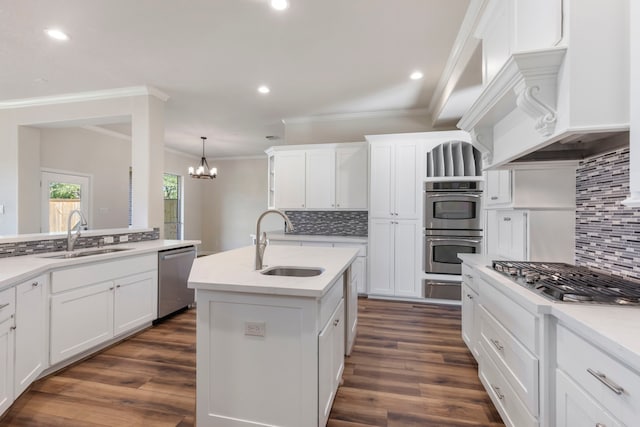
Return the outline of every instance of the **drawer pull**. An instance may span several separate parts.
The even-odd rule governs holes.
[[[494,386],[492,386],[499,400],[503,400],[505,396],[501,392],[501,391],[500,387]]]
[[[5,308],[10,305],[10,303],[7,303],[0,305],[0,310]]]
[[[511,221],[511,217],[505,217],[504,216],[503,221]]]
[[[473,299],[473,296],[470,294],[466,294],[467,298],[472,299]]]
[[[588,368],[587,371],[589,373],[611,390],[618,395],[620,395],[624,392],[624,388],[619,386],[606,377],[606,375],[598,371]]]
[[[503,344],[502,346],[498,340],[490,339],[491,342],[497,350],[502,351],[504,349]]]
[[[491,196],[491,200],[497,200],[498,198],[498,196]]]

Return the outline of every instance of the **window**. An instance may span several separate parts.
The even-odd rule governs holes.
[[[181,176],[169,174],[164,174],[163,179],[164,205],[164,224],[165,238],[180,240],[183,238],[182,205],[182,181]]]
[[[47,171],[43,170],[41,174],[41,199],[42,201],[41,232],[67,232],[67,223],[70,212],[77,209],[81,210],[89,220],[89,201],[90,179],[88,175],[82,175],[69,172]]]

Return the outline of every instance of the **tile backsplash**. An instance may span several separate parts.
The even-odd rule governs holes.
[[[614,274],[640,280],[640,210],[624,206],[620,203],[629,195],[629,149],[625,148],[581,161],[576,174],[576,247],[575,252],[576,264],[591,267]]]
[[[67,242],[66,236],[65,238],[51,238],[39,240],[32,240],[0,244],[0,258],[28,255],[66,250]],[[113,244],[117,244],[121,243],[121,236],[127,235],[128,239],[127,242],[135,242],[159,239],[159,228],[155,228],[151,231],[143,231],[118,234],[111,233],[106,235],[100,235],[80,236],[74,245],[76,249],[96,247],[102,244],[101,240],[106,236],[112,236],[114,240]]]
[[[287,211],[285,212],[290,219],[294,227],[294,231],[286,234],[319,235],[350,236],[367,236],[368,232],[368,211]]]

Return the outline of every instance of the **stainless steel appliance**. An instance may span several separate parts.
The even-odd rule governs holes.
[[[540,295],[555,301],[599,303],[622,305],[640,305],[640,282],[633,281],[584,267],[570,265],[563,263],[539,262],[504,261],[492,261],[492,267],[512,279],[517,283]]]
[[[194,301],[194,290],[187,287],[187,283],[192,264],[196,256],[196,251],[194,246],[180,248],[167,250],[158,252],[158,317],[162,318],[193,303]]]
[[[433,299],[456,300],[461,300],[461,283],[458,281],[430,280],[424,280],[424,297]]]
[[[425,183],[424,214],[426,229],[482,230],[482,225],[481,215],[482,211],[482,181],[440,181]]]
[[[481,252],[482,242],[482,230],[435,230],[425,229],[424,269],[425,273],[461,275],[461,261],[456,254],[463,253],[477,254]]]

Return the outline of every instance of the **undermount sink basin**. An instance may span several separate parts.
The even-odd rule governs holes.
[[[103,249],[89,250],[85,251],[71,252],[65,252],[60,254],[52,255],[48,255],[42,256],[42,258],[59,259],[63,259],[83,257],[96,255],[105,254],[129,250],[132,248],[105,248]]]
[[[277,267],[272,267],[260,272],[261,274],[266,275],[278,276],[301,277],[311,277],[320,275],[324,270],[320,268],[298,267],[285,267],[275,266]]]

